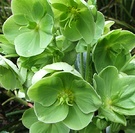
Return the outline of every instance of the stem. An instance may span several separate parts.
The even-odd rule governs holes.
[[[90,75],[90,69],[91,65],[90,67],[91,59],[90,54],[91,50],[91,46],[89,44],[87,47],[87,52],[86,63],[86,67],[85,76],[85,80],[89,82],[91,81],[91,75],[90,77],[91,73]]]
[[[84,78],[84,64],[83,53],[80,53],[80,72],[83,78]]]
[[[6,114],[7,117],[13,115],[19,114],[24,112],[26,110],[21,110],[12,112]]]
[[[16,98],[14,97],[10,97],[10,98],[6,100],[6,101],[2,103],[2,107],[3,106],[10,101]]]
[[[4,92],[7,96],[11,97],[10,101],[13,97],[14,100],[26,106],[33,107],[33,105],[29,103],[28,103],[22,99],[16,96],[10,91],[4,91]],[[8,102],[7,100],[6,102]],[[8,98],[8,100],[9,100],[9,99]],[[5,103],[4,102],[4,104],[5,104]]]

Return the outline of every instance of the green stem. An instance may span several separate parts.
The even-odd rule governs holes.
[[[84,64],[83,53],[80,53],[80,72],[83,78],[84,78]]]
[[[10,101],[16,98],[14,97],[10,97],[10,98],[6,100],[6,101],[2,103],[2,107],[3,106]]]
[[[85,76],[85,80],[89,82],[91,81],[91,75],[90,77],[91,73],[90,75],[90,69],[91,65],[90,67],[91,61],[90,53],[91,51],[91,46],[89,44],[87,47],[87,52],[86,63],[86,67]]]
[[[6,114],[7,117],[13,115],[19,114],[24,112],[26,110],[21,110],[12,112]]]
[[[12,96],[14,100],[26,106],[33,107],[33,105],[29,103],[28,103],[22,99],[16,96],[10,91],[5,91],[4,93],[8,96],[12,98]],[[10,100],[11,100],[11,99],[10,98]]]

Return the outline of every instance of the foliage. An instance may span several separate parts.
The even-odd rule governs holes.
[[[92,132],[97,133],[106,132],[117,133],[122,130],[126,133],[129,133],[134,130],[135,100],[135,60],[131,52],[135,45],[135,35],[129,31],[120,29],[110,30],[110,28],[114,22],[112,21],[105,21],[103,14],[96,9],[96,0],[89,0],[86,2],[83,0],[51,0],[47,1],[43,0],[12,0],[11,4],[12,14],[4,23],[2,28],[3,32],[0,36],[0,85],[8,94],[11,98],[7,100],[8,103],[12,98],[17,101],[26,106],[21,120],[24,126],[29,129],[29,133],[41,133],[45,132],[50,133],[67,133],[71,132],[80,133],[87,133]]]

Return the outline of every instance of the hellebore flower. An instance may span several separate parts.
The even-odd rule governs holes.
[[[35,1],[37,0],[12,0],[11,7],[13,15],[7,19],[3,26],[3,32],[5,36],[10,42],[14,43],[17,54],[21,56],[28,57],[32,56],[37,55],[43,52],[53,38],[52,32],[53,26],[53,14],[49,5],[47,1],[41,0]]]
[[[48,77],[46,77],[37,82],[28,89],[28,95],[30,99],[34,101],[34,109],[37,116],[38,120],[43,122],[46,123],[53,123],[62,122],[68,127],[71,129],[75,130],[79,130],[85,127],[90,123],[94,113],[100,106],[101,104],[100,98],[95,91],[91,85],[81,78],[75,75],[68,72],[58,72]]]
[[[109,66],[104,69],[97,75],[96,73],[94,76],[95,84],[95,88],[97,92],[101,97],[102,101],[102,105],[99,109],[99,114],[108,120],[116,123],[120,123],[124,125],[126,125],[126,119],[124,115],[135,115],[135,76],[131,76],[119,74],[117,68],[113,66]]]
[[[54,14],[57,14],[54,16],[57,16],[56,20],[59,20],[60,25],[63,33],[69,40],[74,41],[80,40],[81,38],[85,40],[87,44],[90,44],[94,37],[95,31],[95,26],[94,17],[90,8],[89,9],[89,5],[83,0],[62,0],[58,1],[54,0],[51,0],[51,3],[54,9]]]

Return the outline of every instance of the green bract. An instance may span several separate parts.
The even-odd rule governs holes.
[[[51,75],[53,76],[46,77],[37,82],[31,87],[30,87],[28,91],[28,95],[32,101],[33,100],[35,102],[34,107],[34,109],[39,121],[41,121],[45,123],[56,123],[61,121],[68,127],[72,129],[77,130],[81,129],[87,126],[90,122],[93,116],[93,112],[97,110],[100,107],[101,103],[100,99],[96,92],[94,90],[92,86],[81,78],[70,73],[66,72],[61,72]]]
[[[37,116],[36,116],[34,111],[33,108],[29,108],[31,109],[26,110],[22,117],[22,121],[25,126],[30,129],[30,133],[41,133],[45,132],[50,133],[55,133],[53,132],[58,133],[69,133],[69,128],[68,128],[62,123],[57,123],[47,124],[42,122],[37,119]]]
[[[51,0],[52,5],[55,10],[54,9],[54,14],[58,14],[56,16],[58,17],[61,28],[62,32],[68,39],[72,41],[76,41],[82,38],[86,41],[87,44],[90,44],[92,41],[94,37],[95,31],[95,24],[92,12],[88,5],[85,1],[81,0],[76,0],[78,1],[72,0],[61,0],[59,1],[55,0]]]
[[[40,54],[41,53],[42,53],[52,40],[53,38],[52,32],[53,26],[53,14],[49,5],[47,1],[41,0],[32,0],[26,1],[28,0],[13,0],[12,3],[12,9],[13,15],[9,18],[7,20],[4,24],[3,29],[4,34],[7,39],[11,42],[14,43],[17,54],[21,56],[28,57]]]
[[[15,89],[22,86],[20,85],[24,82],[21,76],[17,67],[9,60],[0,55],[0,86],[5,88],[6,89],[11,90]]]
[[[99,110],[99,115],[103,116],[108,120],[117,123],[121,123],[125,125],[126,125],[126,119],[124,115],[135,115],[135,88],[134,90],[135,84],[135,76],[124,76],[118,73],[118,70],[113,66],[108,66],[99,73],[98,76],[96,73],[94,76],[95,90],[96,88],[97,92],[101,97],[103,103]]]
[[[122,30],[118,29],[120,30],[115,30],[110,32],[104,36],[100,38],[94,50],[93,57],[93,58],[95,65],[97,71],[100,72],[101,70],[109,65],[113,65],[117,67],[119,71],[130,59],[131,57],[130,51],[134,48],[135,40],[135,36],[134,34],[130,32],[125,30]]]

